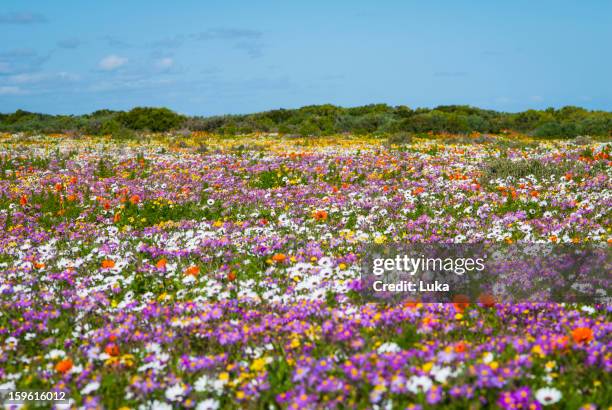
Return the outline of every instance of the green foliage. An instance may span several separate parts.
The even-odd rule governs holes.
[[[155,132],[162,132],[177,128],[184,121],[184,117],[166,108],[136,107],[128,112],[119,114],[117,120],[124,126],[133,130],[147,130]]]
[[[409,144],[412,142],[412,136],[410,133],[404,132],[398,132],[393,134],[387,138],[387,143],[390,145],[400,145],[398,146]]]
[[[487,133],[499,133],[503,130],[509,130],[542,138],[572,138],[579,135],[608,136],[612,135],[612,113],[604,111],[590,111],[579,107],[569,106],[560,109],[532,110],[516,113],[500,112],[462,105],[444,105],[432,109],[426,108],[411,109],[405,106],[391,106],[384,104],[377,104],[348,108],[327,104],[306,106],[296,109],[278,109],[253,114],[206,117],[184,117],[166,108],[138,107],[126,112],[102,110],[83,116],[56,116],[33,113],[21,110],[8,114],[0,114],[0,131],[17,132],[61,132],[73,130],[96,135],[109,134],[119,138],[132,138],[131,131],[163,132],[182,129],[223,134],[227,136],[256,132],[278,132],[289,135],[314,136],[344,133],[362,134],[427,133],[442,133],[467,134],[472,132]]]

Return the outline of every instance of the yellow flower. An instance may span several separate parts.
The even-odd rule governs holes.
[[[541,357],[544,357],[545,355],[540,345],[535,345],[531,350],[532,353],[536,354]]]
[[[378,235],[374,240],[375,243],[377,244],[381,244],[385,242],[387,238],[385,235]]]
[[[251,365],[250,367],[252,371],[258,372],[265,368],[266,362],[267,361],[263,358],[259,358],[255,360],[254,360]]]

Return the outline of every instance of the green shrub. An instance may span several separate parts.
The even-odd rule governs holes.
[[[164,132],[176,128],[183,123],[184,117],[166,108],[136,107],[128,112],[119,114],[118,121],[124,126],[133,130],[146,130],[156,132]]]
[[[399,145],[399,146],[411,144],[412,142],[412,136],[410,133],[404,132],[397,132],[388,137],[386,141],[388,145]]]

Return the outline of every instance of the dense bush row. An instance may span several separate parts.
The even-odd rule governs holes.
[[[78,116],[37,114],[19,110],[11,114],[0,114],[0,131],[61,132],[70,131],[89,134],[102,134],[125,135],[133,131],[147,130],[156,132],[182,129],[196,131],[205,131],[226,134],[248,133],[258,131],[305,135],[327,135],[347,132],[356,134],[405,132],[412,133],[434,132],[465,133],[475,132],[488,133],[497,133],[508,130],[529,134],[538,137],[574,137],[578,135],[608,136],[612,134],[612,112],[587,110],[579,107],[568,106],[560,109],[530,110],[518,113],[506,113],[466,106],[440,106],[433,109],[424,108],[412,109],[405,106],[392,107],[385,104],[376,104],[358,107],[346,108],[329,105],[308,106],[297,109],[279,109],[254,114],[205,117],[189,117],[177,114],[166,108],[137,107],[128,112],[100,110],[90,114]]]

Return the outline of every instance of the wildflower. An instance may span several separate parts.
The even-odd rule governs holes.
[[[545,406],[559,402],[562,397],[562,393],[558,390],[550,387],[545,387],[547,388],[542,388],[536,391],[535,396],[538,402]]]
[[[131,196],[129,200],[132,205],[134,205],[138,204],[141,200],[140,196],[136,194],[135,194]]]
[[[201,402],[196,406],[196,410],[215,410],[219,409],[220,405],[219,401],[213,398],[209,398]]]
[[[60,373],[66,373],[71,370],[73,366],[73,361],[69,358],[68,358],[58,362],[55,367],[55,370]]]
[[[283,263],[286,259],[286,255],[282,253],[278,253],[274,255],[273,254],[272,260],[273,262],[278,263]]]
[[[184,274],[190,276],[198,276],[198,275],[200,272],[200,268],[196,265],[192,265],[185,270]]]
[[[425,376],[412,376],[407,382],[406,387],[411,393],[417,394],[420,392],[427,392],[432,387],[433,383],[429,377]]]
[[[378,347],[377,351],[379,354],[388,353],[397,353],[401,351],[401,350],[400,346],[395,343],[391,342],[388,342],[384,343]]]
[[[442,395],[443,389],[439,386],[432,386],[429,390],[426,395],[426,399],[427,403],[433,405],[441,401],[442,399]]]
[[[177,383],[167,388],[165,392],[165,397],[170,401],[174,401],[174,402],[182,400],[183,396],[185,395],[187,391],[187,387],[182,383]]]
[[[579,327],[574,329],[573,329],[571,333],[573,340],[578,344],[586,344],[593,340],[594,336],[592,329],[591,329],[587,327]]]
[[[461,312],[463,312],[469,305],[469,298],[465,295],[458,294],[460,295],[456,295],[453,299],[453,305],[455,309]]]
[[[104,351],[110,356],[118,356],[120,352],[119,353],[119,348],[116,344],[112,343],[110,343],[105,347]]]
[[[259,358],[255,360],[254,360],[250,367],[252,371],[258,372],[265,368],[266,362],[265,358]]]
[[[327,211],[323,210],[317,210],[313,212],[313,218],[317,221],[324,221],[327,219],[328,215]]]
[[[495,306],[496,302],[495,297],[492,295],[488,293],[483,293],[485,294],[480,295],[478,299],[479,302],[481,306],[488,308]]]
[[[375,237],[374,242],[377,244],[383,244],[387,239],[388,238],[384,235],[380,234]]]
[[[165,270],[167,263],[167,259],[165,258],[161,258],[156,264],[157,269]]]
[[[452,373],[452,371],[450,367],[440,367],[436,365],[437,366],[433,366],[430,373],[434,376],[435,381],[442,384],[446,383],[447,380]]]
[[[454,350],[457,353],[462,353],[466,351],[467,350],[467,346],[466,343],[462,342],[460,342],[455,345]]]
[[[111,269],[115,267],[115,263],[113,260],[109,259],[106,259],[102,261],[101,267],[104,269]]]
[[[81,394],[84,395],[88,395],[92,393],[97,390],[100,386],[100,383],[95,381],[89,383],[82,389],[81,390]]]

